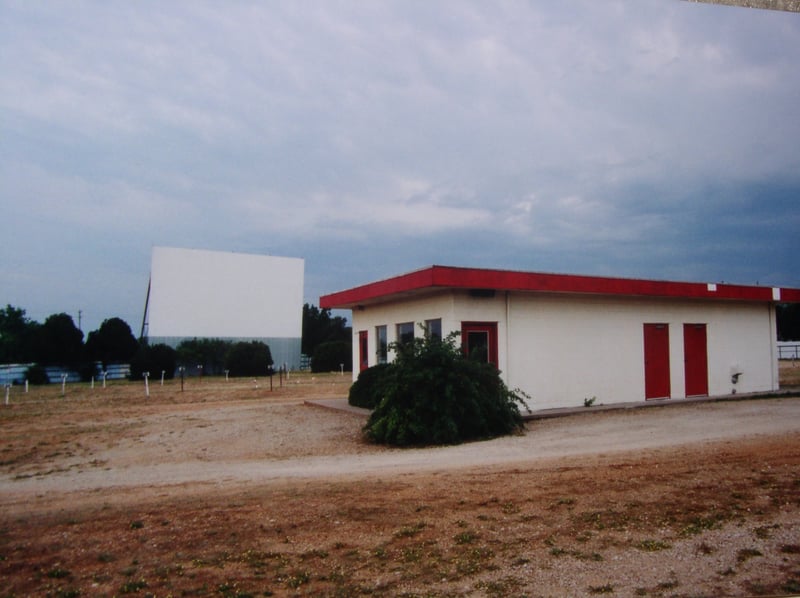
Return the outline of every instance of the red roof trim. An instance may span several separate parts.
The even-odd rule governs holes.
[[[771,302],[775,300],[772,287],[663,281],[592,276],[437,266],[427,268],[320,297],[320,308],[350,308],[417,291],[440,288],[459,289],[491,289],[501,291],[582,294],[703,299],[718,299],[744,301]],[[780,289],[780,302],[800,302],[800,289]]]
[[[779,302],[784,303],[800,303],[800,289],[788,288],[781,288],[781,294]]]

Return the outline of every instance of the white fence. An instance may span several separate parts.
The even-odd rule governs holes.
[[[778,342],[778,359],[800,359],[800,342],[794,341],[789,341],[787,342]]]
[[[24,384],[28,368],[35,364],[29,363],[27,364],[0,364],[0,386],[12,384]],[[46,366],[45,370],[50,383],[60,383],[64,375],[67,374],[67,383],[81,382],[80,375],[76,372],[63,367],[55,366]],[[109,364],[106,370],[106,380],[115,380],[126,379],[130,373],[130,364]],[[102,362],[96,362],[97,370],[98,374],[97,379],[102,378]]]

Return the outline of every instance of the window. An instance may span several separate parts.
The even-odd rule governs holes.
[[[377,362],[379,364],[383,364],[387,363],[388,357],[387,327],[385,325],[381,326],[376,326],[376,332]]]
[[[397,324],[397,342],[401,344],[412,341],[414,338],[414,326],[413,322],[407,322],[405,323]]]
[[[497,367],[498,363],[498,347],[497,322],[462,322],[461,338],[463,351],[468,358],[479,361],[491,363]]]
[[[432,319],[425,321],[425,327],[428,338],[442,339],[442,324],[441,319]]]

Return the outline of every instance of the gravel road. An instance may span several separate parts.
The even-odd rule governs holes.
[[[251,404],[196,406],[184,412],[138,417],[108,425],[106,436],[99,432],[94,440],[83,435],[84,451],[80,454],[38,464],[37,468],[6,472],[0,477],[0,498],[45,493],[87,491],[101,489],[198,483],[209,484],[257,484],[283,479],[384,475],[388,473],[419,472],[488,467],[587,455],[599,455],[715,441],[732,441],[750,436],[790,434],[800,432],[800,398],[791,398],[679,405],[657,408],[581,414],[564,418],[528,422],[525,434],[456,446],[419,449],[387,449],[364,444],[358,436],[363,417],[298,404]]]

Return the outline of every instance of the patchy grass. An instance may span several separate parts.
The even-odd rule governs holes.
[[[405,526],[393,534],[397,538],[406,538],[415,536],[421,532],[428,525],[423,521],[421,521],[409,526]]]
[[[800,438],[788,436],[665,450],[549,461],[480,470],[460,469],[428,474],[405,473],[313,481],[298,479],[235,487],[226,483],[102,490],[82,495],[80,501],[58,501],[44,493],[7,501],[0,510],[0,574],[6,595],[77,596],[105,595],[308,596],[517,596],[542,594],[547,587],[552,595],[715,595],[722,580],[736,595],[800,593],[800,549],[788,525],[800,518]],[[244,384],[222,400],[213,396],[224,384],[211,379],[208,392],[181,398],[174,387],[155,390],[148,404],[133,384],[97,399],[68,393],[69,409],[60,398],[39,397],[0,412],[0,422],[10,433],[0,441],[0,464],[13,490],[13,475],[38,475],[57,468],[64,459],[95,460],[103,468],[103,455],[90,454],[91,446],[115,446],[121,435],[133,442],[142,432],[142,417],[163,417],[162,434],[176,433],[170,418],[197,403],[224,410],[227,402],[269,403]],[[665,561],[658,551],[685,550],[691,567]],[[636,581],[627,573],[638,562],[651,563]],[[339,377],[320,377],[319,393],[323,396]],[[196,434],[206,422],[198,418],[185,433]],[[303,428],[298,428],[296,451],[304,450]],[[293,400],[293,395],[275,393],[275,401]],[[724,554],[736,555],[722,564],[713,564]]]
[[[658,540],[647,539],[641,541],[636,544],[636,547],[640,550],[647,552],[655,552],[670,549],[671,545],[665,542]]]

